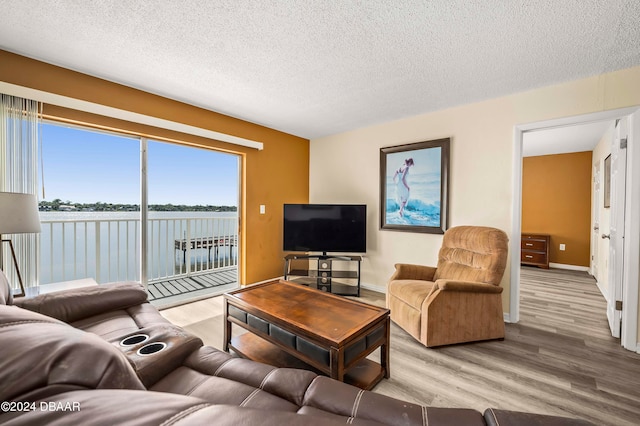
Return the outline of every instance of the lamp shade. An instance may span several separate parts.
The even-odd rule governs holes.
[[[32,194],[15,193],[7,192],[0,192],[0,234],[31,233],[37,233],[41,231],[38,209],[38,204],[36,196]]]

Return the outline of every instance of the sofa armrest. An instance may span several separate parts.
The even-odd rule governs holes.
[[[502,293],[503,289],[502,287],[491,284],[487,284],[483,283],[466,281],[460,281],[444,279],[438,279],[435,283],[437,289],[443,291],[469,292],[474,293]]]
[[[14,299],[14,304],[20,307],[52,317],[68,323],[114,310],[120,310],[147,302],[147,294],[143,287],[138,282],[117,282],[101,285],[67,290],[45,294],[39,296]]]
[[[403,280],[407,279],[416,280],[432,281],[437,268],[428,266],[411,264],[405,264],[399,263],[395,265],[396,270],[392,276],[391,275],[390,281],[397,280]]]

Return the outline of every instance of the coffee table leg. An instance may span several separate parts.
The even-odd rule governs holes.
[[[223,313],[225,325],[224,328],[224,333],[223,350],[228,353],[229,350],[229,343],[231,339],[231,331],[232,323],[228,319],[228,302],[225,298],[223,306]]]
[[[385,372],[385,378],[390,378],[390,346],[389,348],[390,342],[390,319],[388,316],[385,323],[386,333],[385,343],[380,347],[381,366]]]
[[[344,352],[339,350],[335,348],[331,348],[330,355],[330,362],[331,378],[335,379],[339,381],[344,381]]]

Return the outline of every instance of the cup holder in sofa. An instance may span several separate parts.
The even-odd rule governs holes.
[[[154,354],[163,350],[167,347],[167,344],[163,342],[155,342],[146,345],[140,348],[136,353],[140,356],[146,356]]]
[[[125,338],[120,341],[120,345],[123,346],[132,346],[147,341],[150,337],[149,335],[145,334],[136,334]]]

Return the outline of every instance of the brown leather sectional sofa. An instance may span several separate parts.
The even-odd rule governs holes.
[[[469,409],[423,407],[359,389],[305,370],[277,368],[243,359],[204,345],[200,339],[169,323],[147,302],[145,290],[137,283],[117,283],[48,294],[13,301],[0,271],[0,401],[4,401],[0,415],[0,424],[15,425],[195,425],[204,424],[227,425],[324,425],[343,424],[376,425],[582,425],[590,424],[579,420],[489,409],[484,413]]]

